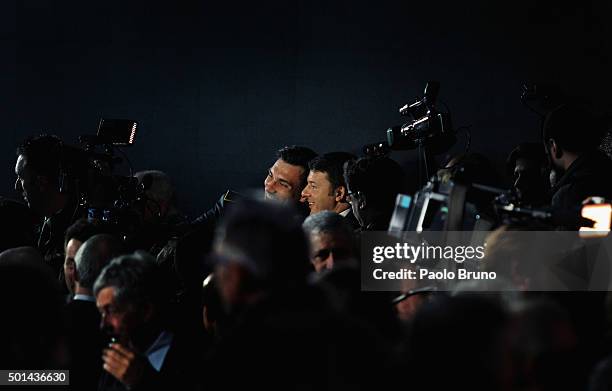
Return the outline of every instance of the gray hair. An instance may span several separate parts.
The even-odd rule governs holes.
[[[153,257],[149,254],[143,251],[137,251],[131,254],[121,256],[114,259],[104,268],[94,283],[94,294],[97,295],[103,289],[107,287],[113,287],[115,291],[115,298],[118,303],[136,306],[146,303],[151,303],[155,305],[159,305],[163,303],[164,294],[163,287],[163,282],[158,268]]]
[[[174,187],[170,177],[164,172],[157,170],[145,170],[134,173],[134,177],[138,179],[139,183],[148,182],[146,192],[148,197],[157,202],[169,202],[173,201],[174,193]]]
[[[324,233],[330,233],[352,237],[353,233],[351,227],[347,222],[343,216],[331,211],[324,211],[308,216],[303,223],[302,226],[304,230],[308,235]]]
[[[84,288],[92,289],[95,281],[102,270],[112,259],[120,254],[122,249],[122,244],[119,239],[111,235],[105,234],[99,234],[93,236],[85,241],[78,250],[75,256],[75,261],[79,285]]]

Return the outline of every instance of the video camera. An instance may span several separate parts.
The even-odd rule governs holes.
[[[445,152],[456,143],[456,133],[452,126],[450,112],[442,112],[438,110],[436,103],[439,92],[440,84],[435,81],[431,81],[426,84],[423,98],[411,104],[406,104],[399,109],[399,113],[403,116],[410,116],[412,120],[402,125],[389,128],[386,133],[386,141],[365,145],[362,151],[369,156],[377,156],[386,155],[393,150],[410,150],[422,147],[427,149],[429,153],[438,154]]]
[[[115,174],[117,166],[125,161],[122,157],[115,156],[119,146],[129,146],[134,144],[138,125],[137,121],[118,119],[100,119],[96,135],[84,135],[79,137],[80,147],[65,146],[63,150],[62,164],[60,175],[60,191],[74,194],[78,200],[79,208],[86,216],[89,221],[96,221],[106,223],[114,226],[124,239],[128,237],[141,222],[138,213],[138,205],[144,200],[146,184],[139,184],[137,179],[133,177],[132,167],[128,176]]]
[[[393,127],[387,130],[387,142],[391,150],[406,150],[418,148],[420,146],[427,147],[429,151],[435,154],[443,153],[456,143],[456,133],[453,131],[450,113],[446,112],[440,112],[436,105],[440,87],[439,83],[435,81],[431,81],[426,84],[423,98],[411,104],[406,104],[399,109],[399,113],[404,116],[410,116],[413,120],[400,126]]]

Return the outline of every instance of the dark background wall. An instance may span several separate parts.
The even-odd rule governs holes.
[[[163,2],[107,0],[102,2],[27,0],[2,2],[0,41],[0,126],[0,194],[13,196],[15,146],[25,137],[44,130],[61,136],[67,143],[74,143],[79,134],[94,133],[100,117],[137,119],[142,123],[136,144],[127,151],[135,169],[162,169],[174,177],[184,211],[192,215],[207,207],[227,188],[260,187],[275,150],[286,144],[306,144],[321,152],[336,150],[360,151],[361,145],[383,139],[386,127],[402,122],[396,108],[420,96],[427,79],[441,81],[441,99],[450,106],[455,124],[472,126],[472,149],[487,154],[499,168],[515,143],[538,140],[538,119],[520,104],[521,83],[529,80],[555,82],[568,93],[592,100],[604,111],[610,103],[610,3],[603,0],[564,5],[556,1],[535,2],[523,0],[501,3],[488,1],[435,2],[363,1],[300,1],[230,2],[195,1]],[[402,152],[391,155],[409,168],[416,157],[414,152]]]

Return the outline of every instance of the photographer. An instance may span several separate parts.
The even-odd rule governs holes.
[[[543,129],[544,143],[553,169],[557,174],[558,180],[552,189],[552,205],[553,209],[571,213],[577,213],[585,199],[592,196],[600,196],[606,198],[612,198],[612,181],[608,180],[609,176],[612,171],[612,161],[603,153],[597,149],[602,139],[603,129],[589,112],[582,107],[565,104],[547,114]]]
[[[65,178],[63,168],[69,150],[63,146],[61,139],[53,135],[40,135],[27,140],[18,147],[15,171],[17,178],[15,184],[15,190],[21,193],[29,208],[41,219],[37,228],[37,247],[43,255],[45,261],[57,275],[61,275],[63,267],[64,255],[64,234],[66,230],[80,215],[76,195],[71,193],[68,186],[63,182]]]
[[[397,194],[404,192],[405,181],[405,175],[401,167],[394,161],[386,157],[365,157],[354,161],[350,161],[345,165],[344,178],[347,185],[347,200],[351,204],[353,213],[359,222],[362,231],[387,230],[393,211]]]
[[[541,144],[533,143],[522,143],[512,150],[508,157],[506,165],[507,171],[512,180],[512,189],[517,195],[522,205],[528,205],[534,207],[540,207],[550,203],[550,184],[547,169],[547,158],[545,150]]]

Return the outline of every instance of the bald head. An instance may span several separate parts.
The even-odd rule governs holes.
[[[76,279],[79,287],[91,290],[93,289],[93,284],[103,268],[115,257],[121,254],[123,249],[121,241],[112,235],[104,234],[98,234],[86,240],[76,253],[75,260],[77,274]]]

